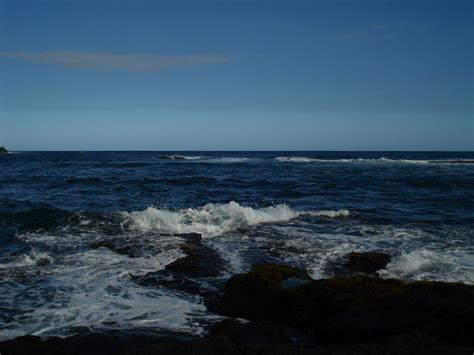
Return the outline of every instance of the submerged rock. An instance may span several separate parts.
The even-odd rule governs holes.
[[[254,268],[248,273],[232,277],[225,287],[224,295],[214,309],[224,315],[252,320],[265,320],[313,332],[318,343],[334,344],[383,343],[389,344],[400,342],[404,344],[424,342],[435,341],[463,346],[474,345],[474,325],[467,319],[474,319],[474,286],[457,283],[427,282],[406,282],[390,279],[386,280],[360,275],[319,280],[313,280],[294,287],[284,288],[285,280],[296,277],[304,279],[305,275],[303,270],[280,265],[262,265]],[[455,322],[460,317],[466,321]]]

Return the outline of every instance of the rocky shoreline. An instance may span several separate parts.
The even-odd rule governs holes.
[[[390,255],[380,252],[348,254],[336,277],[313,281],[304,270],[285,265],[270,264],[256,265],[247,273],[233,276],[224,285],[203,289],[195,279],[217,277],[226,265],[217,252],[203,243],[200,234],[182,235],[184,241],[181,247],[186,256],[175,261],[162,270],[141,276],[130,276],[135,282],[151,287],[166,287],[201,296],[210,311],[228,318],[211,326],[207,337],[196,339],[165,336],[159,339],[124,335],[119,333],[96,334],[86,333],[62,339],[54,337],[49,339],[27,336],[0,342],[1,355],[18,354],[472,354],[474,347],[474,286],[457,283],[414,281],[409,282],[378,278],[376,272],[390,261]],[[140,253],[140,247],[129,243],[125,246],[103,241],[93,246],[109,248],[132,257]]]

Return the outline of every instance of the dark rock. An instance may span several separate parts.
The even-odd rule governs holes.
[[[9,154],[9,151],[7,150],[5,149],[7,148],[1,147],[0,148],[0,155],[5,154]]]
[[[225,264],[223,260],[215,250],[203,244],[202,243],[202,238],[200,234],[189,234],[187,235],[179,235],[185,238],[185,243],[180,247],[187,256],[186,256],[171,263],[166,266],[166,270],[185,275],[195,277],[214,277],[219,276],[224,269]]]
[[[429,282],[406,282],[391,279],[387,280],[360,275],[320,280],[313,280],[292,288],[283,288],[284,281],[292,277],[304,278],[303,271],[286,266],[276,265],[262,265],[254,268],[249,273],[232,277],[227,284],[221,301],[213,309],[227,316],[240,317],[252,320],[263,320],[280,323],[298,329],[315,332],[318,343],[333,344],[383,343],[399,341],[407,334],[412,338],[420,338],[422,342],[434,341],[458,345],[474,345],[473,331],[474,325],[467,319],[474,319],[474,286],[455,283]],[[465,321],[458,322],[454,321],[459,314],[465,314]]]
[[[70,348],[63,343],[62,339],[53,337],[43,341],[41,338],[34,336],[22,336],[11,340],[4,341],[0,343],[0,353],[3,355],[26,355],[30,354],[47,355],[63,355],[72,353]]]
[[[132,276],[132,280],[144,286],[159,287],[164,287],[193,294],[198,294],[206,298],[206,301],[216,298],[216,288],[211,285],[204,285],[191,278],[202,278],[219,276],[225,266],[224,262],[217,252],[211,248],[202,244],[202,238],[200,234],[192,233],[187,234],[181,234],[178,236],[186,241],[180,247],[187,255],[167,265],[164,270],[160,270],[155,272],[150,272],[143,276]],[[123,250],[115,248],[113,250],[119,252]],[[127,253],[129,248],[125,246]]]
[[[235,330],[229,330],[229,334],[225,332],[211,335],[201,339],[190,340],[139,338],[133,338],[115,335],[91,334],[87,336],[74,337],[62,339],[58,338],[52,338],[45,340],[35,336],[26,336],[0,342],[0,354],[5,355],[63,355],[67,354],[80,355],[204,355],[212,354],[219,355],[308,355],[312,354],[325,355],[335,354],[340,355],[364,355],[368,354],[379,355],[442,355],[472,354],[472,348],[466,347],[457,347],[441,344],[428,344],[421,346],[406,346],[371,344],[362,344],[342,346],[321,346],[297,347],[285,344],[245,343],[235,343],[234,341],[246,341],[245,337],[234,336]]]
[[[231,319],[227,319],[213,325],[210,330],[210,335],[226,335],[233,343],[238,344],[291,344],[292,342],[284,328],[276,324],[264,321],[257,321],[248,323],[244,323]]]
[[[347,255],[347,261],[344,266],[350,273],[362,273],[372,275],[377,275],[377,271],[385,268],[387,264],[391,261],[391,255],[383,252],[352,252]]]

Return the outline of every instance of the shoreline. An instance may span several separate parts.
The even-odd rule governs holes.
[[[234,354],[413,354],[469,354],[474,347],[474,286],[460,283],[425,281],[406,281],[379,278],[373,271],[390,260],[389,255],[380,252],[352,253],[348,258],[343,276],[315,280],[311,279],[305,270],[279,264],[256,265],[248,273],[233,275],[220,290],[210,292],[201,288],[187,277],[194,276],[212,277],[218,275],[222,260],[215,251],[202,243],[200,234],[188,234],[182,247],[186,255],[170,264],[163,270],[147,274],[133,281],[152,287],[168,287],[200,296],[209,310],[226,318],[209,326],[209,333],[201,338],[197,338],[167,334],[159,338],[119,331],[102,333],[86,332],[64,338],[52,337],[43,339],[33,336],[24,336],[0,342],[1,355],[32,354]],[[115,245],[97,245],[113,249]],[[168,282],[171,274],[175,277],[174,282]]]

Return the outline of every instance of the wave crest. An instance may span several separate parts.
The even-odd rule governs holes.
[[[474,159],[443,159],[431,160],[409,159],[392,159],[383,157],[370,159],[369,158],[333,159],[321,159],[312,157],[292,156],[284,156],[273,158],[276,160],[282,162],[305,163],[380,163],[403,164],[474,164]]]
[[[345,216],[349,215],[349,211],[345,210],[335,211],[294,211],[288,205],[283,204],[256,209],[250,207],[242,206],[234,201],[224,204],[207,204],[200,208],[190,208],[175,211],[150,207],[142,211],[126,212],[121,212],[124,219],[122,226],[136,230],[148,232],[153,231],[161,233],[170,233],[174,234],[189,233],[199,233],[206,237],[211,237],[223,234],[233,230],[262,223],[282,222],[297,218],[301,216],[320,216],[333,218]]]

